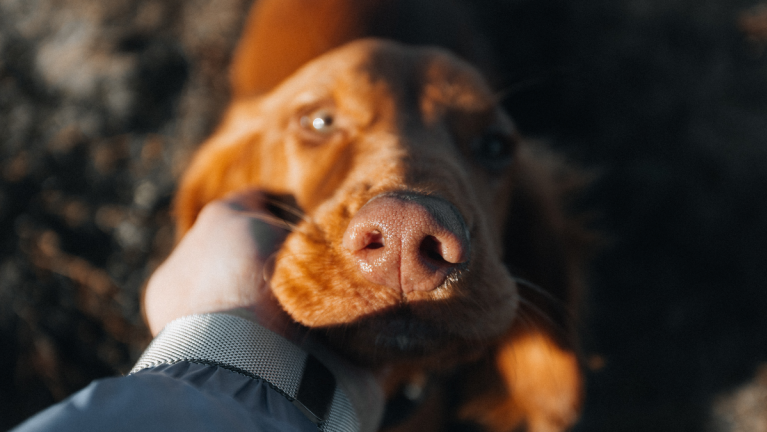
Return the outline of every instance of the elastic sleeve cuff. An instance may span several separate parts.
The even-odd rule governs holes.
[[[287,398],[324,432],[356,432],[360,430],[360,423],[349,399],[328,368],[315,358],[287,340],[250,320],[227,313],[216,313],[187,316],[173,321],[154,339],[129,374],[164,364],[187,362],[219,366],[264,381]]]

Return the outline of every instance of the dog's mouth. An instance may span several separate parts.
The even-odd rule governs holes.
[[[391,361],[416,360],[423,360],[455,350],[457,345],[463,345],[458,337],[446,330],[445,326],[422,319],[409,306],[405,305],[361,318],[353,323],[340,326],[334,326],[321,329],[330,344],[347,356],[359,363],[369,365],[383,364]]]
[[[444,331],[438,327],[415,317],[408,308],[402,308],[393,313],[387,314],[379,319],[374,319],[367,324],[360,327],[367,327],[366,330],[374,334],[374,345],[381,349],[421,355],[431,347],[448,338]]]

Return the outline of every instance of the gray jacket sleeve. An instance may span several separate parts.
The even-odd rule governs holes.
[[[315,358],[279,336],[248,320],[234,315],[219,313],[185,317],[170,323],[152,343],[128,376],[98,380],[69,398],[31,418],[16,428],[13,432],[50,431],[209,431],[358,432],[359,423],[346,395],[328,369]]]

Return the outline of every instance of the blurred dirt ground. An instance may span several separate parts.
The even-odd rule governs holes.
[[[587,409],[577,431],[767,431],[767,6],[744,0],[466,0],[497,52],[509,95],[506,104],[526,134],[547,140],[581,164],[596,169],[601,175],[579,204],[597,214],[595,225],[613,240],[593,264],[591,290],[582,324],[589,378]],[[227,100],[226,66],[250,0],[0,0],[0,429],[6,429],[97,378],[127,371],[150,339],[140,317],[139,296],[142,283],[171,247],[173,235],[167,212],[176,181],[191,152],[213,128]]]

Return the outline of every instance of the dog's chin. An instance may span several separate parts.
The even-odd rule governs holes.
[[[445,330],[445,326],[425,321],[417,317],[406,306],[362,318],[355,322],[341,326],[326,327],[320,330],[331,346],[346,357],[358,364],[375,367],[381,365],[401,362],[431,364],[438,362],[440,366],[447,368],[466,359],[476,356],[484,344],[468,342]]]

